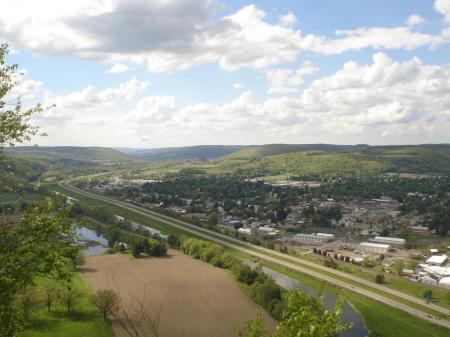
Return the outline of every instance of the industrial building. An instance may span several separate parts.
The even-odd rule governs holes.
[[[400,248],[404,247],[405,243],[405,239],[401,238],[385,237],[381,236],[377,236],[369,241],[380,244],[386,244],[391,246],[395,248]]]
[[[323,243],[328,242],[334,240],[335,236],[333,234],[321,233],[315,233],[311,234],[299,233],[294,236],[294,240],[297,242],[304,243],[312,244]]]

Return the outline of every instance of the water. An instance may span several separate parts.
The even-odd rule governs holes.
[[[353,322],[353,326],[349,329],[344,331],[339,334],[340,337],[362,337],[369,336],[369,332],[365,326],[362,317],[351,305],[347,304],[344,306],[343,319],[344,322]],[[266,267],[262,267],[263,271],[268,275],[272,277],[277,284],[283,288],[290,290],[295,288],[299,288],[309,295],[316,295],[317,290],[311,287],[302,284],[298,281],[281,273]],[[328,292],[324,292],[324,304],[326,308],[330,308],[334,306],[336,302],[336,295]],[[244,261],[254,268],[257,264],[246,261]]]
[[[108,241],[101,235],[97,235],[96,231],[83,227],[79,227],[75,230],[79,238],[79,243],[85,245],[83,252],[86,256],[97,255],[103,254],[108,248]]]

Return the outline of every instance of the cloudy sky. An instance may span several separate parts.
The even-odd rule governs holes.
[[[230,1],[216,0],[2,0],[0,15],[0,41],[10,44],[9,63],[19,63],[23,76],[11,96],[21,95],[26,106],[41,102],[47,106],[56,105],[34,119],[49,136],[34,139],[32,144],[59,145],[153,147],[205,144],[250,144],[273,143],[401,144],[450,142],[450,0],[323,0],[319,1],[299,0]]]

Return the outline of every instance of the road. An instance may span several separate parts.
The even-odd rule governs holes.
[[[159,221],[173,227],[228,247],[263,260],[277,264],[327,282],[341,288],[349,290],[406,312],[419,318],[444,327],[450,329],[450,322],[439,318],[395,300],[358,286],[349,284],[344,281],[311,269],[310,268],[318,269],[371,287],[416,303],[423,301],[411,296],[345,273],[294,257],[254,245],[246,244],[239,240],[210,230],[195,226],[189,223],[160,214],[129,203],[91,193],[69,185],[68,181],[59,182],[60,187],[64,188],[73,192],[87,196],[136,213],[151,219]],[[427,307],[448,316],[450,311],[448,309],[432,304],[420,303],[421,306]],[[285,261],[289,260],[293,262]]]

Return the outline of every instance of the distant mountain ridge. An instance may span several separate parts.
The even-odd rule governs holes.
[[[178,161],[201,160],[207,160],[216,159],[243,149],[248,146],[236,145],[200,145],[198,146],[176,147],[162,148],[148,149],[116,148],[116,149],[128,155],[136,157],[140,159],[148,160],[163,161],[169,160]]]
[[[68,146],[19,146],[17,147],[5,149],[5,152],[14,155],[28,159],[42,159],[46,160],[55,159],[66,159],[84,161],[131,161],[136,159],[112,148],[100,147],[90,147]]]

